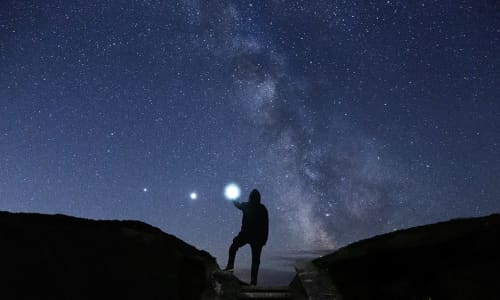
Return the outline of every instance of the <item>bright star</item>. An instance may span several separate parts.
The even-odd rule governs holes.
[[[198,196],[196,192],[192,192],[190,195],[190,197],[192,200],[196,200]]]
[[[224,194],[227,199],[232,201],[235,200],[240,197],[241,191],[238,185],[234,183],[230,183],[225,187],[224,192]]]
[[[148,188],[144,187],[143,190],[143,192],[148,192]]]

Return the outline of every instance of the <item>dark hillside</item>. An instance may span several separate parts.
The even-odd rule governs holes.
[[[209,281],[210,274],[218,268],[214,258],[206,252],[198,250],[177,238],[149,225],[136,221],[97,221],[58,215],[49,215],[0,212],[0,281],[2,298],[24,298],[95,299],[100,298],[125,299],[197,299],[208,297],[211,289]]]
[[[345,300],[354,299],[500,299],[500,215],[496,214],[487,217],[460,219],[412,228],[378,236],[351,244],[329,255],[316,259],[313,264],[326,271]]]

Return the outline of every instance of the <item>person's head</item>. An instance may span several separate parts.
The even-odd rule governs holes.
[[[253,189],[250,193],[249,198],[249,202],[252,203],[260,203],[261,199],[259,191],[257,189]]]

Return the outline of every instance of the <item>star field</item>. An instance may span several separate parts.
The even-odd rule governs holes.
[[[240,200],[245,200],[253,187],[259,189],[270,214],[270,238],[263,252],[263,268],[287,268],[279,258],[301,251],[329,250],[372,235],[451,218],[484,215],[500,211],[500,60],[500,8],[495,1],[266,1],[5,1],[0,4],[0,210],[60,213],[99,219],[137,219],[151,224],[215,255],[221,265],[226,262],[227,248],[240,227],[241,215],[224,196],[224,187],[233,181],[242,188]],[[237,257],[237,268],[248,264],[250,251]]]

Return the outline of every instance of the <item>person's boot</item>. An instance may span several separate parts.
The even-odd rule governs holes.
[[[258,270],[254,265],[251,271],[251,282],[250,284],[255,286],[256,284],[257,286],[257,282]]]
[[[259,266],[257,263],[253,263],[251,269],[251,285],[257,285],[258,270]]]
[[[237,250],[238,248],[233,244],[230,246],[229,251],[228,260],[226,268],[222,271],[233,272],[234,268],[234,264]]]

